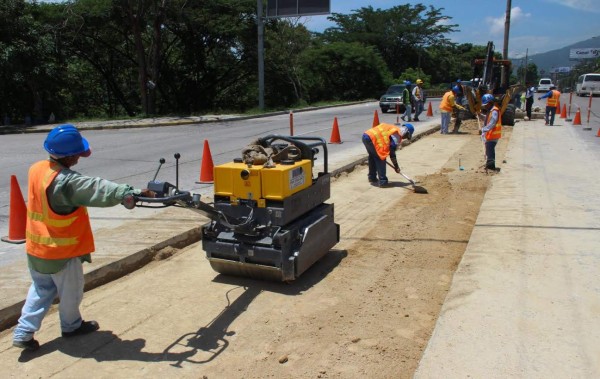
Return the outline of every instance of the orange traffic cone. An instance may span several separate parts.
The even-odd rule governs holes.
[[[377,110],[375,110],[374,115],[372,127],[374,127],[380,124],[380,123]]]
[[[600,128],[599,128],[596,136],[599,137],[600,137]]]
[[[214,183],[214,178],[213,171],[214,167],[209,145],[207,140],[204,140],[204,144],[202,162],[200,176],[198,183]]]
[[[566,104],[563,104],[562,113],[561,111],[560,118],[566,118],[567,116],[566,108]]]
[[[580,108],[578,107],[573,123],[573,125],[582,125],[581,121]]]
[[[26,222],[27,212],[25,202],[15,175],[11,175],[10,202],[9,225],[8,237],[2,237],[1,240],[5,242],[17,244],[24,243],[25,241]]]
[[[334,117],[333,127],[329,143],[334,144],[338,144],[342,143],[340,136],[339,128],[338,124],[337,117]]]
[[[433,115],[432,106],[431,101],[428,106],[428,110],[426,116],[429,117],[433,117]]]
[[[560,99],[559,97],[557,101],[557,106],[556,111],[559,115],[561,111],[561,106]]]

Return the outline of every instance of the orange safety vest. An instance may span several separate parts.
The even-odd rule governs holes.
[[[556,90],[552,90],[552,96],[547,98],[547,101],[546,106],[553,107],[557,107],[559,98],[561,94],[560,92]]]
[[[390,152],[390,135],[397,133],[401,135],[399,128],[393,125],[384,123],[380,123],[380,124],[364,132],[370,137],[370,138],[375,148],[377,153],[381,160],[385,160]],[[401,143],[401,137],[400,140]]]
[[[485,135],[486,142],[487,141],[491,141],[500,139],[502,135],[502,126],[500,108],[497,106],[495,104],[488,114],[486,118],[485,125],[488,121],[491,116],[492,113],[495,109],[498,113],[498,119],[494,127],[487,131]]]
[[[453,111],[454,101],[450,101],[450,96],[453,96],[453,91],[449,91],[444,94],[441,102],[439,106],[440,109],[447,112],[451,112]]]
[[[26,250],[28,254],[44,259],[63,259],[81,256],[91,253],[95,250],[93,235],[86,207],[79,207],[73,212],[67,215],[61,215],[54,212],[49,205],[47,194],[48,188],[61,169],[59,164],[47,160],[38,162],[32,165],[29,171],[29,181],[26,232]]]

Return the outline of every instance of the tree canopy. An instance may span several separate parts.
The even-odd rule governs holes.
[[[73,0],[63,3],[50,3],[21,0],[3,0],[0,5],[0,16],[4,21],[0,26],[0,115],[21,123],[27,117],[38,123],[45,122],[52,113],[58,120],[82,118],[183,114],[201,114],[211,112],[243,112],[258,105],[258,72],[256,0]],[[390,83],[420,76],[428,83],[448,82],[471,75],[470,61],[485,54],[485,47],[451,43],[447,36],[458,28],[440,9],[418,3],[399,5],[385,10],[364,7],[347,14],[334,13],[328,18],[336,24],[322,33],[311,33],[295,18],[270,18],[265,20],[265,104],[270,109],[286,109],[297,105],[336,100],[358,100],[378,97]]]

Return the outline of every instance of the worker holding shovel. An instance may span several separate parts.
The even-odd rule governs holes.
[[[414,131],[414,127],[410,124],[405,124],[399,127],[391,124],[382,123],[365,131],[362,138],[363,143],[368,153],[368,161],[369,169],[368,178],[369,182],[374,184],[378,183],[379,187],[384,187],[388,186],[388,179],[386,175],[386,160],[389,155],[396,173],[400,173],[400,168],[397,161],[395,152],[403,138],[410,139]]]

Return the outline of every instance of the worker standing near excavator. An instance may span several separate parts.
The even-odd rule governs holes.
[[[540,100],[547,98],[546,108],[545,113],[545,125],[553,126],[558,104],[559,98],[561,94],[553,84],[547,93],[537,99]]]
[[[481,129],[481,133],[482,139],[485,145],[485,149],[486,161],[485,166],[486,170],[492,170],[498,172],[501,170],[495,166],[495,148],[499,139],[501,138],[502,130],[502,126],[500,114],[500,109],[496,100],[491,94],[485,94],[482,98],[482,109],[487,111],[484,121],[484,125]]]
[[[443,96],[439,107],[441,115],[441,134],[448,134],[448,129],[450,122],[452,113],[455,107],[464,111],[466,109],[460,105],[456,103],[455,98],[460,92],[460,88],[456,84],[451,90],[446,92]]]
[[[30,351],[37,350],[40,346],[33,334],[40,329],[43,319],[56,297],[60,299],[58,310],[63,339],[91,333],[99,329],[97,321],[83,321],[79,308],[82,299],[84,287],[83,262],[91,262],[91,254],[95,249],[92,231],[86,206],[107,207],[120,204],[126,195],[133,194],[154,198],[154,191],[135,189],[126,184],[119,184],[96,177],[88,177],[71,170],[81,157],[89,157],[91,153],[88,142],[72,124],[59,125],[50,131],[44,143],[44,148],[49,154],[49,158],[33,164],[29,170],[28,196],[26,228],[26,248],[28,264],[32,282],[13,336],[13,346]]]
[[[414,127],[410,124],[404,124],[400,127],[390,124],[382,123],[365,131],[362,138],[363,143],[368,153],[368,164],[369,168],[368,177],[369,182],[373,184],[378,183],[380,188],[388,186],[388,179],[386,175],[386,159],[389,156],[394,168],[397,173],[400,173],[400,168],[398,164],[395,152],[400,145],[403,138],[411,139],[414,132]]]

